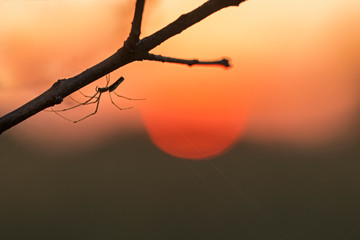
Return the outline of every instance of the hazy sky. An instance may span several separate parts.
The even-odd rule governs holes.
[[[103,97],[98,114],[91,118],[76,124],[70,123],[52,113],[43,112],[17,127],[18,131],[29,132],[33,139],[49,142],[93,143],[114,132],[122,131],[127,134],[137,130],[146,129],[157,146],[172,155],[194,158],[202,158],[218,154],[244,139],[265,143],[288,143],[296,146],[321,145],[340,139],[352,132],[358,120],[359,90],[360,32],[358,28],[360,4],[358,0],[307,0],[303,1],[283,0],[249,0],[239,6],[225,9],[154,49],[153,53],[176,57],[207,59],[230,58],[233,66],[230,70],[217,67],[193,67],[156,63],[134,63],[111,74],[112,81],[123,75],[126,79],[117,91],[124,96],[147,99],[138,102],[116,99],[117,103],[123,107],[134,106],[133,110],[119,111],[110,102],[107,96]],[[71,77],[90,67],[116,51],[127,37],[133,9],[133,1],[98,0],[88,1],[67,0],[63,1],[0,1],[0,112],[5,113],[19,106],[44,91],[57,79]],[[186,0],[180,1],[159,0],[147,1],[144,16],[142,36],[148,35],[175,19],[180,15],[200,5],[203,1]],[[68,118],[77,119],[93,111],[95,106],[69,111]],[[95,86],[105,84],[104,79],[88,87],[83,91],[90,95],[95,93]],[[69,99],[59,109],[73,104]],[[81,94],[74,94],[74,98],[81,100]]]

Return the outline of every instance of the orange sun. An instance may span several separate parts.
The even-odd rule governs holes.
[[[205,67],[189,68],[183,66],[163,65],[159,67],[166,70],[161,72],[161,77],[157,80],[152,81],[152,87],[147,88],[148,94],[147,100],[142,109],[142,115],[147,130],[154,143],[162,150],[174,156],[191,159],[204,159],[218,155],[229,149],[237,140],[244,130],[244,125],[246,118],[245,102],[240,103],[239,98],[240,93],[235,86],[237,84],[235,76],[231,77],[232,72],[221,68],[209,68]],[[177,74],[171,74],[177,70]],[[178,70],[182,68],[181,72]]]

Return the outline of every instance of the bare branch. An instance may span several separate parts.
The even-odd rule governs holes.
[[[124,45],[128,47],[132,50],[133,50],[138,43],[141,32],[141,27],[142,19],[144,8],[145,0],[137,0],[135,8],[135,11],[132,23],[132,27],[129,36],[125,42]]]
[[[157,32],[139,41],[141,23],[145,0],[137,0],[131,32],[127,41],[125,41],[124,46],[119,49],[112,55],[106,59],[81,73],[76,76],[66,79],[61,79],[56,82],[46,91],[37,97],[15,110],[1,117],[0,118],[0,134],[10,128],[41,111],[47,108],[61,103],[64,98],[74,92],[104,76],[121,67],[129,63],[140,60],[139,56],[145,56],[149,51],[168,39],[180,33],[184,30],[219,10],[226,7],[233,6],[237,6],[246,0],[209,0],[195,10],[181,16],[175,21]]]
[[[213,61],[200,61],[196,59],[189,60],[162,56],[163,55],[157,55],[149,53],[143,57],[143,60],[147,60],[165,62],[172,63],[185,64],[189,66],[198,65],[217,65],[226,67],[230,67],[229,60],[224,58],[224,59]]]
[[[179,18],[162,29],[151,35],[145,38],[140,41],[140,48],[147,52],[159,45],[168,39],[180,33],[189,27],[199,22],[210,15],[224,8],[231,6],[237,6],[241,3],[247,0],[209,0],[199,7],[192,11],[186,14],[181,15]]]

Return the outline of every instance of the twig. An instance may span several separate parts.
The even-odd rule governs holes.
[[[213,61],[202,61],[195,59],[190,60],[184,59],[175,58],[162,56],[163,55],[158,55],[147,53],[143,58],[143,60],[147,60],[165,62],[172,63],[185,64],[189,66],[198,65],[217,65],[226,67],[230,67],[229,60],[224,58],[224,59]]]
[[[190,12],[182,15],[176,20],[160,30],[150,36],[146,37],[140,41],[141,46],[144,52],[148,52],[168,39],[180,33],[189,27],[199,22],[214,13],[224,8],[231,6],[237,6],[241,3],[247,0],[208,0],[207,2]]]
[[[133,16],[132,27],[129,36],[125,42],[124,41],[124,46],[128,47],[131,51],[132,50],[137,46],[139,42],[139,38],[141,33],[141,29],[142,17],[144,9],[145,0],[138,0],[136,3],[134,17]]]
[[[112,55],[106,59],[76,76],[66,79],[61,79],[56,82],[46,91],[34,99],[15,110],[5,115],[0,118],[0,134],[28,118],[47,108],[61,103],[64,98],[74,92],[104,76],[121,67],[131,62],[144,60],[139,56],[145,56],[149,51],[168,39],[180,33],[184,30],[219,10],[231,6],[236,6],[247,0],[209,0],[195,10],[181,16],[172,23],[155,33],[141,40],[138,40],[140,35],[141,23],[145,0],[137,0],[136,3],[134,18],[132,24],[132,28],[128,40],[124,42],[124,46],[119,49]]]

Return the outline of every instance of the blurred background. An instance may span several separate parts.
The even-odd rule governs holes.
[[[147,99],[142,101],[131,101],[114,97],[115,102],[122,107],[133,106],[131,110],[119,111],[104,94],[97,114],[74,125],[53,113],[42,112],[4,133],[0,138],[0,236],[5,239],[228,239],[360,239],[359,176],[358,172],[360,155],[359,118],[360,16],[360,2],[356,0],[299,1],[279,0],[249,0],[237,7],[224,9],[157,47],[153,53],[182,58],[216,59],[229,57],[233,68],[209,67],[191,67],[153,62],[133,63],[109,74],[112,81],[123,75],[125,79],[116,92],[127,97]],[[6,114],[42,93],[58,79],[74,76],[109,56],[121,46],[129,31],[135,1],[120,0],[4,1],[0,2],[0,114]],[[205,1],[148,0],[145,7],[142,36],[147,36]],[[95,106],[91,105],[63,113],[68,118],[76,120],[94,111]],[[83,89],[87,95],[94,95],[96,86],[106,85],[104,78]],[[66,99],[56,110],[75,105],[71,99]],[[78,101],[86,101],[79,92],[71,96]]]

